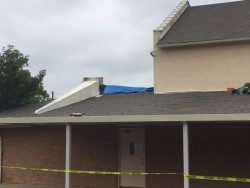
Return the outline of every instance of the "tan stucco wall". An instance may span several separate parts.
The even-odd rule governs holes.
[[[236,88],[240,87],[245,83],[250,81],[250,43],[230,43],[226,44],[215,44],[195,46],[176,47],[168,48],[159,48],[154,55],[154,84],[156,93],[188,91],[224,91],[228,88],[234,87]]]

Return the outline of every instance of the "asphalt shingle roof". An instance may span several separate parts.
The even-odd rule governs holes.
[[[248,0],[243,1],[224,3],[208,5],[189,7],[166,34],[158,43],[158,45],[167,45],[185,43],[206,41],[223,40],[237,39],[250,38],[250,1]]]
[[[196,92],[194,93],[186,93],[164,94],[154,94],[150,93],[142,94],[115,94],[105,95],[101,97],[95,97],[51,111],[39,115],[37,116],[44,117],[69,116],[73,113],[85,113],[86,116],[101,116],[124,115],[157,115],[180,114],[227,114],[250,113],[250,95],[231,95],[226,92]],[[0,118],[7,117],[33,117],[36,109],[44,105],[45,104],[37,104],[1,112],[0,114]]]

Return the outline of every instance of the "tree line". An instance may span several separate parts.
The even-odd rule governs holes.
[[[0,111],[22,106],[39,102],[44,101],[49,99],[49,95],[43,86],[43,80],[46,74],[46,70],[41,70],[36,76],[32,76],[30,71],[26,69],[29,65],[28,60],[29,62],[29,56],[24,55],[16,49],[12,44],[8,46],[3,48],[0,54]]]

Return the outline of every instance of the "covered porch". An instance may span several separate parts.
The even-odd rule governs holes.
[[[248,136],[250,132],[249,124],[250,120],[248,114],[234,115],[205,115],[198,115],[122,116],[92,117],[84,117],[50,118],[46,117],[32,118],[7,118],[1,119],[2,143],[2,170],[1,174],[2,180],[0,187],[28,187],[33,188],[54,187],[77,188],[83,187],[94,188],[115,187],[180,188],[197,188],[202,187],[209,188],[226,187],[230,188],[249,187],[249,183],[221,181],[201,180],[184,178],[184,174],[206,176],[232,177],[247,178],[250,167],[248,161],[250,153]],[[5,168],[10,166],[43,169],[59,169],[89,171],[116,172],[131,172],[135,174],[103,175],[98,174],[50,172],[36,170]],[[164,173],[156,174],[137,175],[142,172],[151,173]],[[122,136],[122,131],[126,135],[136,133],[131,137]]]

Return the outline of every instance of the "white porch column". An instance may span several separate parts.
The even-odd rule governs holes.
[[[184,170],[184,174],[189,174],[189,137],[188,124],[187,122],[183,122],[183,158]],[[189,188],[189,179],[185,178],[184,179],[184,188]]]
[[[67,170],[71,170],[71,126],[70,124],[66,124],[66,160],[65,169]],[[65,188],[70,188],[71,186],[71,174],[68,172],[66,172],[65,175]]]

